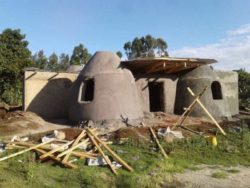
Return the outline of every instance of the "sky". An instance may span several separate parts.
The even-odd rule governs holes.
[[[155,37],[160,37],[166,40],[170,56],[185,57],[215,58],[219,62],[215,67],[219,69],[233,70],[234,69],[244,68],[250,72],[250,0],[0,0],[0,32],[7,28],[20,29],[23,34],[26,34],[26,40],[29,41],[29,49],[34,53],[40,50],[44,50],[46,55],[50,55],[54,52],[58,54],[63,53],[71,54],[74,47],[81,43],[93,54],[96,51],[111,51],[115,52],[119,50],[123,52],[123,46],[125,42],[132,41],[135,37],[139,37],[149,34]]]

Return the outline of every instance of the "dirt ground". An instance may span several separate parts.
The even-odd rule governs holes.
[[[11,137],[15,135],[22,136],[29,135],[46,132],[53,130],[65,129],[67,131],[69,138],[74,137],[74,129],[69,129],[78,125],[69,124],[67,120],[60,120],[46,121],[34,113],[31,112],[15,111],[1,114],[0,121],[0,137]],[[103,134],[109,133],[109,137],[117,139],[117,138],[138,137],[136,138],[146,139],[150,136],[148,128],[150,126],[156,129],[161,128],[172,127],[181,116],[159,112],[155,113],[150,113],[143,119],[134,121],[130,120],[126,122],[121,120],[101,122],[102,123],[94,123],[92,122],[91,126],[98,128],[99,132]],[[202,118],[188,117],[184,125],[189,128],[196,131],[201,132],[208,134],[215,134],[218,130],[215,125],[206,119]],[[231,123],[227,122],[222,122],[221,126],[226,129],[230,125],[231,127],[235,125],[235,122]],[[175,130],[180,130],[185,137],[193,135],[194,134],[179,128]]]
[[[210,166],[204,165],[199,167],[202,169],[196,171],[190,170],[186,170],[185,173],[178,174],[174,175],[174,181],[178,182],[182,182],[177,187],[194,188],[245,188],[249,188],[250,186],[250,168],[241,166],[234,167],[228,168],[217,166]],[[219,171],[221,171],[225,172],[229,175],[227,177],[222,179],[220,178],[216,178],[212,177],[212,174]],[[236,169],[240,171],[237,173],[230,173],[226,171],[230,170],[231,169]]]
[[[67,120],[60,120],[46,121],[34,113],[30,112],[16,111],[1,114],[0,121],[0,137],[11,137],[15,135],[21,136],[30,135],[38,133],[47,132],[51,130],[65,129],[70,137],[71,132],[75,129],[69,129],[73,126],[77,126],[68,124]],[[147,127],[151,126],[155,128],[164,127],[172,127],[177,120],[178,120],[180,116],[158,112],[150,114],[150,117],[135,121],[129,121],[125,123],[121,120],[117,121],[108,121],[100,123],[92,123],[91,126],[99,128],[99,131],[104,134],[112,132],[112,136],[110,137],[117,138],[132,137],[136,137],[144,139],[149,137],[149,132]],[[205,119],[189,117],[185,123],[190,127],[194,128],[199,131],[208,131],[211,129],[216,128],[210,123]],[[184,134],[188,134],[188,132],[182,130]]]
[[[66,125],[62,125],[51,123],[48,122],[43,119],[35,114],[36,113],[28,112],[17,111],[15,112],[9,112],[0,118],[0,137],[2,138],[6,138],[11,137],[15,135],[21,136],[34,134],[36,133],[45,132],[51,130],[59,129],[69,127]]]

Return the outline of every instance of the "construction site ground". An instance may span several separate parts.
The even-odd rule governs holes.
[[[218,131],[215,125],[206,119],[200,118],[189,117],[185,123],[185,126],[208,135],[214,135],[218,133],[218,146],[214,147],[210,144],[208,139],[196,135],[180,128],[175,129],[182,131],[185,138],[168,143],[164,139],[160,141],[169,156],[169,159],[164,160],[161,154],[156,148],[152,140],[148,127],[151,126],[156,130],[160,128],[172,127],[180,116],[157,112],[141,120],[142,122],[135,121],[122,122],[116,127],[114,126],[110,129],[101,129],[103,137],[112,142],[112,148],[135,168],[135,172],[129,173],[123,170],[119,170],[120,175],[116,177],[106,168],[89,167],[84,164],[77,164],[81,167],[76,170],[71,170],[58,166],[47,164],[34,163],[33,157],[29,154],[12,159],[8,161],[0,162],[0,187],[8,186],[29,187],[37,186],[38,187],[104,187],[164,187],[250,187],[250,182],[248,177],[250,176],[250,136],[248,122],[250,118],[248,115],[240,116],[238,120],[220,122],[220,124],[228,133],[227,137],[222,136]],[[32,112],[13,111],[0,115],[0,140],[9,139],[16,135],[23,136],[29,136],[32,140],[36,141],[48,133],[59,129],[65,132],[67,141],[75,138],[81,130],[76,127],[80,126],[76,124],[69,124],[66,120],[54,121],[46,121]]]

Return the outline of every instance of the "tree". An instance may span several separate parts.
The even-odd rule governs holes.
[[[167,44],[164,39],[160,38],[157,38],[156,42],[156,46],[158,55],[162,57],[163,56],[168,56],[168,52],[166,50],[168,46],[167,45]]]
[[[154,38],[150,35],[146,35],[145,37],[145,41],[144,43],[145,47],[143,48],[145,48],[145,52],[147,52],[147,56],[152,57],[154,57],[154,49],[156,45],[156,42]]]
[[[61,71],[65,71],[69,66],[70,64],[69,55],[68,55],[64,53],[62,53],[59,58],[59,63],[60,69]]]
[[[70,60],[70,64],[73,65],[79,65],[86,64],[90,58],[91,56],[91,54],[87,51],[89,50],[82,45],[84,44],[79,44],[78,46],[74,47],[73,53]]]
[[[49,57],[48,70],[51,71],[58,71],[59,70],[58,59],[58,55],[57,57],[56,53],[52,53]]]
[[[121,51],[117,51],[116,53],[118,57],[122,58],[122,52]]]
[[[48,60],[46,56],[45,57],[44,52],[45,51],[42,50],[38,51],[38,53],[35,53],[32,57],[32,59],[34,63],[34,65],[40,69],[44,69],[43,70],[47,69],[48,64]]]
[[[125,43],[123,48],[124,48],[126,54],[128,58],[131,57],[132,53],[132,45],[130,41],[129,41]]]
[[[144,38],[144,36],[140,38],[136,37],[132,42],[129,41],[124,44],[124,49],[128,59],[136,58],[141,57],[155,57],[156,55],[160,57],[164,57],[169,55],[168,54],[166,50],[167,48],[167,44],[164,39],[160,38],[155,38],[150,35],[146,35]]]
[[[241,107],[245,107],[250,108],[250,96],[249,98],[250,90],[250,73],[247,72],[243,69],[239,69],[241,70],[237,70],[238,74],[238,77],[239,81],[238,79],[239,89],[239,103]]]
[[[28,41],[25,40],[25,35],[20,33],[22,32],[18,29],[14,30],[10,29],[5,29],[0,35],[0,92],[0,101],[5,102],[9,104],[21,104],[22,78],[22,72],[23,68],[32,65],[31,57],[31,53],[28,48]]]

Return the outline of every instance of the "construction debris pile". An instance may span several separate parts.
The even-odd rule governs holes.
[[[33,151],[38,153],[40,161],[44,161],[50,159],[66,167],[74,169],[78,167],[72,163],[78,159],[87,159],[89,166],[98,165],[102,165],[107,164],[110,168],[113,173],[117,175],[116,168],[121,166],[129,171],[133,171],[132,167],[131,167],[123,160],[103,141],[97,136],[96,129],[88,129],[82,131],[75,139],[71,140],[59,139],[65,137],[62,132],[55,132],[57,137],[43,137],[41,143],[36,144],[28,141],[27,137],[21,139],[17,137],[13,138],[12,141],[6,142],[5,149],[12,149],[19,148],[23,149],[16,153],[0,158],[0,162],[16,156],[20,155],[29,151]],[[105,148],[115,161],[111,162],[109,158],[104,152],[102,148]],[[69,160],[72,155],[73,160]]]

